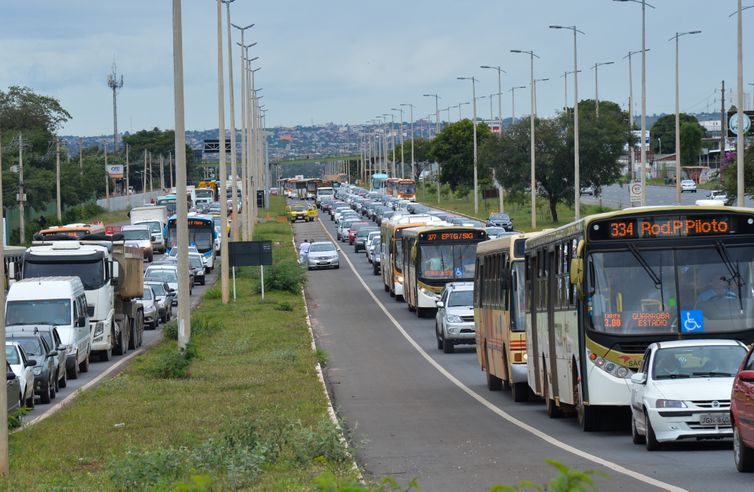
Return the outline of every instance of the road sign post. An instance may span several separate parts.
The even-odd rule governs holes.
[[[235,266],[260,266],[261,290],[262,299],[264,299],[264,265],[272,265],[273,258],[272,253],[272,241],[266,240],[262,241],[239,241],[229,243],[229,257],[230,265],[235,272]],[[234,301],[235,299],[235,281],[234,283]]]
[[[642,182],[632,182],[629,187],[630,199],[630,203],[640,203],[642,198]]]

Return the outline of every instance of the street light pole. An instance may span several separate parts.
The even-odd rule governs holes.
[[[488,69],[493,69],[497,70],[498,76],[498,116],[500,128],[500,134],[502,135],[503,126],[502,111],[502,87],[501,83],[502,73],[508,73],[500,67],[502,66],[495,66],[483,65],[479,68]],[[492,100],[490,100],[491,108],[492,106]]]
[[[401,103],[400,106],[408,106],[410,109],[410,121],[411,143],[411,161],[412,179],[416,179],[415,168],[415,162],[414,139],[414,122],[413,113],[414,105],[410,103]]]
[[[404,150],[403,127],[403,108],[391,108],[392,111],[397,111],[400,113],[399,136],[399,141],[401,148],[401,179],[405,178],[404,177],[404,169],[405,159],[404,161],[405,154]]]
[[[595,72],[595,91],[596,113],[596,117],[599,118],[599,102],[598,79],[598,69],[600,66],[611,65],[615,63],[611,61],[609,62],[599,62],[595,63],[595,65],[591,67]]]
[[[223,304],[227,304],[229,300],[229,265],[227,232],[227,196],[226,187],[227,177],[225,143],[224,87],[223,74],[223,51],[222,4],[222,0],[217,0],[217,83],[219,134],[219,157],[220,179],[220,203],[222,219],[221,230],[221,298]],[[184,202],[186,195],[177,193],[178,202]],[[187,253],[183,255],[178,255],[179,261],[182,256],[187,257]],[[180,169],[180,163],[176,166]],[[185,286],[180,286],[185,290]]]
[[[640,49],[635,51],[629,51],[627,55],[622,59],[628,59],[629,65],[629,100],[628,98],[629,106],[629,130],[633,131],[633,82],[632,73],[632,56],[635,54],[642,53]],[[634,180],[635,166],[635,153],[633,143],[630,146],[630,165],[632,177],[632,181]]]
[[[231,157],[231,178],[232,194],[231,196],[234,219],[232,223],[232,240],[239,241],[238,199],[239,200],[238,194],[237,171],[236,140],[235,120],[233,67],[232,62],[233,55],[231,34],[232,28],[230,10],[230,5],[234,0],[221,0],[226,6],[227,42],[228,57],[229,103],[229,110]]]
[[[474,208],[475,214],[478,214],[478,162],[477,139],[477,124],[476,99],[475,85],[478,80],[473,76],[471,77],[457,77],[458,80],[470,80],[472,83],[472,109],[473,117],[472,121],[473,125],[473,175],[474,197]]]
[[[524,89],[527,87],[525,86],[518,86],[514,87],[511,87],[508,91],[512,93],[512,98],[511,102],[512,104],[511,108],[512,114],[511,124],[515,123],[515,91],[519,89]]]
[[[537,191],[535,165],[536,167],[535,144],[535,135],[536,99],[534,73],[534,57],[539,58],[533,51],[515,50],[511,50],[512,53],[528,54],[530,58],[531,99],[530,130],[530,163],[531,208],[531,228],[536,231],[536,195]]]
[[[743,78],[743,61],[742,22],[742,0],[738,0],[737,19],[737,102],[737,119],[738,125],[736,151],[737,159],[737,205],[743,208],[745,204],[744,187],[744,156],[745,148],[743,116],[743,93],[744,89]]]
[[[680,132],[680,116],[679,93],[679,38],[686,35],[700,34],[701,30],[697,30],[681,33],[677,32],[669,41],[675,41],[675,155],[675,196],[676,204],[681,204],[681,155]]]
[[[436,109],[435,114],[436,119],[435,128],[435,137],[439,132],[440,125],[439,106],[439,101],[440,95],[436,94],[423,94],[424,97],[434,97]],[[441,175],[440,170],[440,166],[439,162],[436,162],[437,172],[437,202],[440,203],[440,192],[441,182],[440,177]]]

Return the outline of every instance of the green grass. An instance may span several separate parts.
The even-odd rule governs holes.
[[[94,222],[101,222],[106,225],[113,224],[120,222],[128,222],[129,218],[127,214],[129,210],[120,210],[116,211],[106,211],[86,219],[85,222],[93,223]]]
[[[417,201],[432,206],[485,220],[491,212],[497,212],[499,204],[497,198],[484,200],[480,199],[479,204],[479,213],[474,213],[473,193],[461,199],[454,196],[442,196],[438,205],[436,193],[428,193],[420,189],[417,193]],[[552,221],[548,203],[544,199],[540,198],[537,203],[537,230],[555,227],[565,224],[574,220],[575,214],[573,207],[558,203],[558,224]],[[506,211],[511,217],[516,231],[528,232],[532,230],[530,208],[528,194],[523,202],[513,200],[511,195],[506,194],[504,206]],[[582,216],[607,211],[611,209],[594,205],[581,204]]]
[[[10,476],[0,479],[0,490],[107,490],[132,489],[171,490],[175,484],[211,483],[214,490],[309,490],[315,476],[328,471],[347,481],[357,478],[338,440],[339,435],[327,419],[325,396],[314,367],[322,355],[312,351],[301,293],[267,291],[264,303],[255,292],[255,268],[243,270],[237,280],[238,301],[224,306],[218,296],[207,297],[193,315],[199,333],[191,338],[196,352],[187,369],[187,377],[163,379],[150,370],[176,348],[174,340],[164,340],[147,353],[136,358],[122,374],[85,393],[72,404],[50,418],[10,437]],[[275,262],[295,260],[289,227],[273,222],[257,225],[256,237],[273,237],[285,247],[275,248]],[[273,198],[273,209],[284,209],[284,199]]]

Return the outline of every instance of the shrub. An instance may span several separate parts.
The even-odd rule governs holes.
[[[331,462],[347,462],[350,457],[344,444],[341,440],[340,430],[329,418],[323,417],[318,423],[311,427],[305,427],[299,422],[292,425],[288,432],[288,439],[293,455],[293,459],[297,462],[303,464],[309,463],[316,459],[325,459]]]
[[[210,299],[220,299],[222,296],[221,288],[218,285],[207,290],[205,294],[205,298]]]
[[[169,339],[176,340],[178,339],[178,330],[177,321],[171,321],[163,326],[162,330],[165,337]]]
[[[290,303],[286,302],[284,302],[275,306],[274,310],[289,312],[293,311],[293,307]]]
[[[265,272],[265,289],[270,290],[274,290],[285,291],[298,294],[301,290],[305,281],[305,269],[294,260],[284,260],[271,266]],[[257,285],[258,292],[261,292],[261,285]]]
[[[165,379],[182,379],[190,376],[189,367],[191,360],[197,356],[197,351],[195,346],[189,342],[185,352],[181,351],[178,347],[174,346],[165,349],[157,354],[151,362],[144,370],[147,375],[154,378]]]
[[[22,420],[23,416],[27,414],[30,410],[28,407],[22,406],[14,411],[8,414],[8,429],[10,430],[20,428],[23,422]]]

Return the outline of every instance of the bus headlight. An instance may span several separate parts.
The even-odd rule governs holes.
[[[404,281],[404,277],[402,276],[398,276],[397,278],[397,282],[399,283],[403,283]]]
[[[93,336],[96,337],[103,334],[104,330],[104,323],[100,321],[96,323],[94,332]]]

